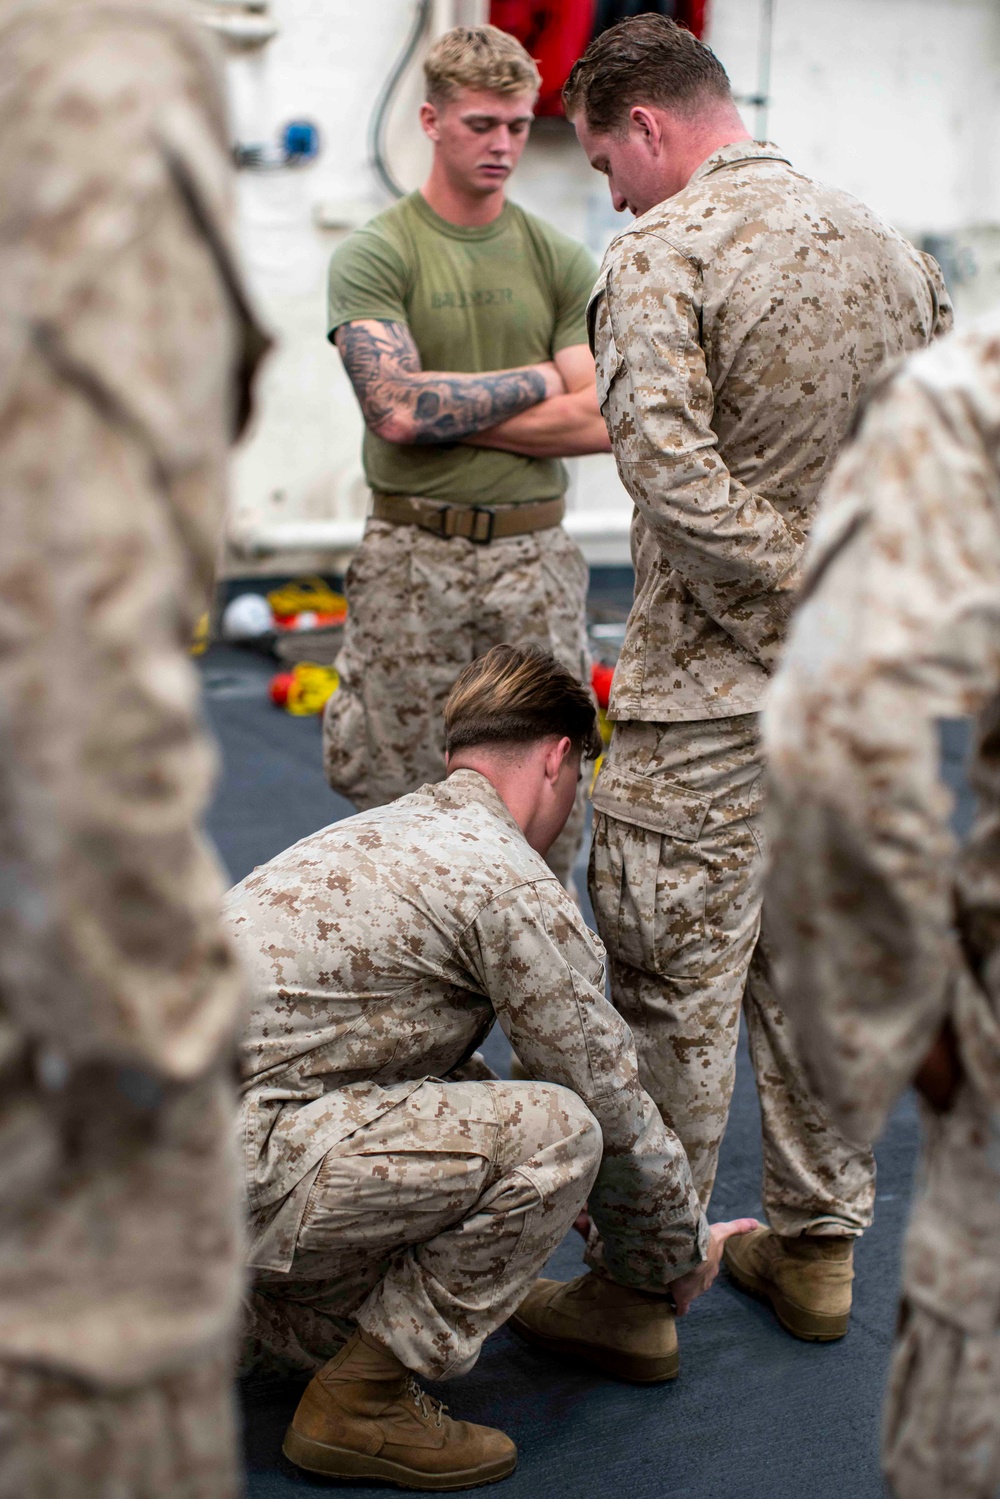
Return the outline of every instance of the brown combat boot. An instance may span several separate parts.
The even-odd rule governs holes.
[[[675,1378],[680,1367],[674,1312],[664,1297],[621,1286],[590,1272],[568,1283],[539,1279],[510,1320],[509,1326],[526,1340],[549,1351],[584,1360],[605,1372],[634,1383],[657,1383]]]
[[[765,1226],[728,1240],[722,1253],[728,1273],[741,1289],[769,1301],[781,1325],[795,1337],[810,1341],[831,1341],[843,1337],[848,1330],[852,1299],[853,1263],[853,1239],[849,1237],[781,1237]]]
[[[403,1488],[442,1491],[476,1487],[507,1477],[516,1467],[517,1449],[509,1437],[495,1429],[451,1420],[442,1404],[427,1395],[397,1357],[358,1329],[341,1352],[315,1375],[303,1393],[281,1449],[289,1460],[307,1471],[344,1479],[376,1480]]]

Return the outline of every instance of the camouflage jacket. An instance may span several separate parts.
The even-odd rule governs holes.
[[[772,782],[773,869],[769,885],[782,991],[812,1076],[848,1134],[862,1141],[876,1137],[894,1100],[916,1072],[947,1015],[958,1033],[966,1082],[950,1115],[931,1124],[934,1165],[912,1220],[906,1290],[979,1332],[1000,1316],[1000,581],[1000,317],[996,317],[918,356],[872,395],[859,432],[827,486],[806,567],[803,598],[763,722]],[[950,827],[951,797],[940,776],[940,721],[977,714],[978,740],[971,770],[979,806],[971,833],[960,847]]]
[[[800,561],[818,491],[840,446],[863,386],[887,359],[924,346],[951,321],[939,268],[859,203],[796,173],[774,146],[742,142],[722,148],[703,163],[683,190],[641,216],[613,242],[606,255],[589,311],[600,398],[622,480],[636,506],[631,540],[637,591],[611,696],[612,718],[666,721],[726,716],[758,710],[785,631],[799,581]]]
[[[199,828],[216,763],[200,719],[198,677],[187,650],[214,573],[229,444],[247,404],[248,375],[264,342],[241,291],[231,244],[229,143],[215,48],[184,6],[165,0],[0,0],[0,871],[0,1354],[118,1384],[143,1379],[227,1334],[239,1295],[238,1231],[223,1071],[239,1025],[243,985],[218,917],[225,882]]]
[[[326,1153],[350,1132],[387,1111],[428,1077],[445,1078],[468,1060],[497,1019],[533,1077],[570,1088],[589,1106],[603,1130],[604,1160],[589,1202],[610,1274],[622,1282],[660,1289],[704,1257],[707,1233],[682,1149],[639,1084],[632,1034],[605,997],[603,949],[541,857],[532,851],[495,789],[476,771],[460,770],[442,782],[316,833],[287,850],[235,887],[228,899],[229,923],[250,978],[253,1008],[242,1048],[243,1130],[251,1207],[259,1212],[293,1194]],[[254,1263],[285,1270],[294,1246],[295,1223],[255,1255]]]

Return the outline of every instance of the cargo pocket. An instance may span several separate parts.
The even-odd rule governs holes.
[[[406,612],[412,590],[411,569],[412,549],[406,528],[393,526],[369,518],[361,544],[354,554],[348,567],[345,582],[350,605],[348,617],[370,638],[391,639],[398,627],[399,610]]]
[[[666,977],[687,977],[700,971],[706,939],[707,864],[699,842],[712,800],[663,777],[647,776],[608,767],[601,772],[593,793],[594,812],[607,814],[595,831],[595,892],[602,907],[602,934],[614,958],[637,969]]]
[[[359,810],[390,800],[421,782],[419,777],[408,782],[389,752],[399,734],[397,703],[423,700],[412,678],[412,651],[407,654],[407,643],[419,637],[412,618],[411,551],[404,528],[369,519],[362,542],[351,561],[345,583],[349,606],[342,644],[335,662],[340,684],[327,703],[323,717],[324,766],[331,789],[354,801]]]
[[[494,1176],[499,1155],[501,1126],[491,1103],[488,1119],[471,1108],[464,1119],[457,1112],[467,1094],[461,1084],[441,1085],[428,1081],[415,1090],[416,1096],[342,1140],[325,1155],[306,1204],[299,1247],[367,1245],[383,1252],[428,1237],[467,1212]],[[429,1098],[432,1105],[440,1099],[440,1117],[432,1116],[425,1107]]]
[[[560,527],[540,534],[544,539],[539,548],[539,567],[545,598],[545,611],[548,636],[548,650],[583,683],[589,683],[590,675],[586,636],[586,598],[589,576],[588,566],[577,544]]]

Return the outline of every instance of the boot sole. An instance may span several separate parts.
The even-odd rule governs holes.
[[[636,1384],[652,1384],[670,1381],[678,1376],[680,1360],[678,1351],[660,1358],[633,1355],[602,1349],[573,1340],[566,1340],[541,1334],[520,1319],[515,1312],[507,1325],[525,1341],[548,1352],[581,1360],[617,1378]]]
[[[288,1427],[281,1451],[296,1466],[306,1471],[324,1476],[347,1479],[378,1480],[401,1488],[442,1492],[469,1489],[493,1483],[509,1476],[517,1466],[517,1455],[472,1469],[431,1474],[387,1460],[305,1437]]]
[[[742,1291],[770,1304],[781,1326],[790,1334],[800,1340],[814,1342],[830,1342],[843,1338],[849,1330],[850,1312],[839,1314],[818,1313],[802,1307],[782,1295],[767,1281],[743,1270],[724,1258],[725,1268],[730,1278]]]

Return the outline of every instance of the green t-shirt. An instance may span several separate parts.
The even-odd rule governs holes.
[[[329,280],[330,338],[343,323],[367,319],[407,323],[426,370],[481,372],[508,369],[549,360],[562,348],[587,342],[585,310],[596,276],[596,266],[584,247],[510,202],[496,221],[482,228],[455,227],[437,215],[416,191],[351,235],[332,255]],[[367,481],[375,491],[421,496],[454,503],[493,504],[540,500],[565,493],[567,472],[559,460],[530,458],[462,445],[402,446],[386,442],[365,429],[363,457]]]

